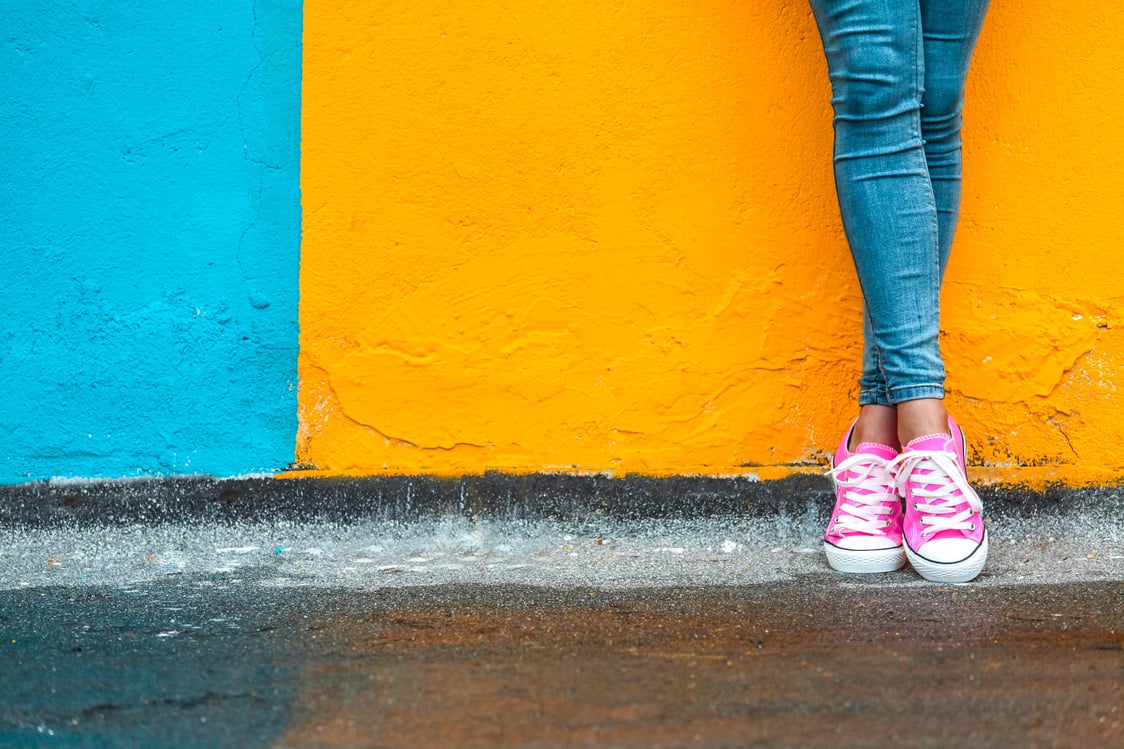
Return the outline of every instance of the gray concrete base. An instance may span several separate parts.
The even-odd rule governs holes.
[[[833,500],[828,480],[814,475],[761,483],[735,479],[490,475],[450,480],[412,477],[338,480],[184,479],[119,482],[34,484],[0,489],[0,589],[60,584],[129,585],[173,574],[234,575],[252,568],[259,583],[280,586],[378,587],[447,584],[588,585],[605,588],[684,584],[735,585],[788,580],[827,571],[821,540]],[[1124,492],[1111,488],[1034,492],[993,487],[983,492],[991,545],[990,559],[976,584],[1011,584],[1124,579]],[[920,578],[908,569],[879,577],[891,584],[921,584]],[[840,584],[867,584],[871,576],[841,575]]]
[[[406,476],[274,479],[270,477],[231,478],[185,477],[87,481],[67,480],[0,486],[0,527],[55,527],[90,524],[115,525],[206,522],[309,521],[350,522],[367,520],[405,522],[426,518],[457,516],[474,519],[690,519],[723,516],[758,517],[829,511],[833,499],[830,481],[823,475],[803,474],[769,482],[743,477],[674,476],[665,478],[631,475],[617,478],[601,475],[487,473],[483,475],[450,478]],[[1080,511],[1120,515],[1124,507],[1124,485],[1071,489],[1055,485],[1038,492],[1020,486],[995,485],[978,488],[989,512],[1000,517],[1058,516]]]

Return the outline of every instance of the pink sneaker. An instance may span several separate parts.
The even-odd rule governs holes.
[[[889,572],[901,568],[906,560],[902,544],[902,518],[901,503],[888,467],[897,454],[893,448],[875,443],[861,443],[854,453],[849,452],[848,445],[854,427],[853,423],[835,452],[830,474],[836,487],[837,498],[825,536],[824,547],[830,567],[842,572],[865,573]]]
[[[958,425],[949,418],[950,434],[927,435],[910,441],[899,456],[891,462],[890,470],[894,472],[897,487],[905,502],[903,529],[905,552],[910,562],[922,577],[936,582],[966,582],[975,578],[983,568],[988,554],[987,532],[982,517],[982,504],[977,494],[967,483],[965,471],[965,439]]]

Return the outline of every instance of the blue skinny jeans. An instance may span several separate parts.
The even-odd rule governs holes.
[[[842,220],[864,297],[864,351],[859,403],[891,406],[912,399],[944,397],[945,370],[939,347],[939,293],[957,222],[961,189],[961,116],[965,80],[989,0],[809,0],[820,32],[831,80],[834,115],[834,173]]]

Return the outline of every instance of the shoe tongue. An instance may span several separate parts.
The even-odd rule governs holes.
[[[909,441],[906,446],[906,449],[915,450],[940,451],[953,452],[953,439],[950,435],[938,433],[919,437]]]
[[[853,454],[861,454],[872,455],[887,460],[891,460],[897,456],[897,451],[886,445],[875,443],[864,442],[859,444],[856,448]]]

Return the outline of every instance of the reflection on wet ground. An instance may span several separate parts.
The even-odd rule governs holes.
[[[37,587],[0,591],[0,746],[176,746],[391,747],[863,745],[1119,745],[1124,739],[1124,583],[1110,580],[1024,585],[942,586],[895,584],[892,577],[856,582],[821,573],[755,585],[624,588],[458,584],[396,588],[288,587],[251,584],[275,572],[242,568],[238,578],[178,576],[125,586]]]

